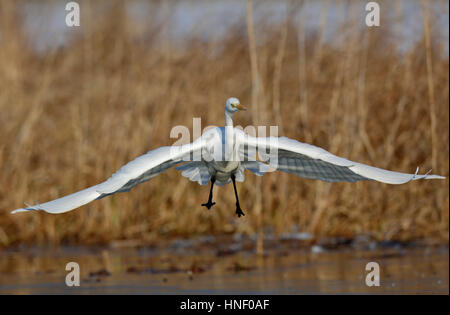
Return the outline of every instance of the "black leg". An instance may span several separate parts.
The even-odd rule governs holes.
[[[245,215],[240,207],[239,200],[236,187],[235,180],[235,175],[233,174],[232,173],[231,177],[233,184],[236,200],[236,215],[237,213],[238,217],[245,216]]]
[[[213,192],[213,185],[214,187],[215,178],[213,177],[211,177],[211,184],[209,196],[208,201],[207,203],[203,203],[202,206],[204,206],[208,208],[208,211],[214,204],[215,206],[215,202],[212,202]]]

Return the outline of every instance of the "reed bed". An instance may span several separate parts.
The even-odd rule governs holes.
[[[449,180],[419,181],[397,186],[368,182],[329,184],[273,172],[259,179],[247,172],[245,183],[238,185],[242,207],[247,216],[238,220],[234,213],[234,195],[231,185],[215,188],[216,206],[209,211],[199,205],[207,199],[208,189],[181,177],[178,171],[170,170],[124,194],[118,194],[89,204],[75,211],[60,215],[37,213],[11,215],[10,211],[26,202],[47,201],[96,184],[106,179],[122,165],[149,150],[175,142],[168,136],[174,125],[192,126],[192,117],[202,117],[202,126],[223,124],[223,105],[228,97],[235,96],[253,109],[235,117],[238,125],[278,125],[283,135],[323,147],[335,154],[368,164],[403,172],[413,172],[418,165],[423,173],[433,166],[433,173],[449,176],[449,77],[448,40],[434,22],[444,12],[428,7],[426,36],[406,47],[400,45],[405,39],[392,31],[402,27],[402,14],[393,7],[399,3],[382,2],[398,13],[383,16],[381,27],[368,29],[360,26],[361,2],[339,2],[338,9],[349,18],[333,27],[337,35],[327,40],[324,33],[334,21],[327,20],[328,1],[321,2],[323,15],[316,30],[307,29],[302,18],[303,2],[290,1],[285,19],[276,22],[244,13],[222,37],[206,38],[194,32],[180,44],[170,37],[172,1],[155,2],[144,29],[126,14],[126,2],[116,1],[100,14],[94,14],[95,7],[105,2],[80,2],[83,9],[82,27],[65,45],[39,52],[33,46],[25,28],[21,1],[0,1],[0,247],[22,244],[83,244],[106,243],[116,240],[138,240],[151,243],[166,238],[239,233],[250,234],[308,232],[318,237],[369,235],[376,240],[424,240],[447,244],[449,229]],[[256,14],[264,4],[249,1],[247,6]]]

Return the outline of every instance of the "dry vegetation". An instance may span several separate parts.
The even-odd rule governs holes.
[[[175,142],[168,135],[174,125],[192,126],[192,117],[202,117],[202,126],[223,124],[223,105],[227,97],[236,96],[254,109],[235,118],[239,124],[279,125],[283,135],[323,147],[335,154],[368,164],[399,171],[413,172],[418,164],[424,172],[433,166],[434,173],[449,176],[449,78],[448,41],[434,25],[436,10],[429,10],[430,33],[428,54],[433,72],[427,72],[427,47],[425,37],[402,52],[399,47],[400,38],[391,31],[403,17],[385,18],[382,27],[371,29],[356,27],[358,9],[339,4],[338,8],[349,15],[348,23],[332,26],[338,36],[331,40],[324,40],[324,30],[331,27],[323,15],[317,32],[306,32],[304,26],[292,17],[303,8],[297,2],[293,2],[288,20],[269,25],[254,17],[254,25],[247,25],[250,15],[245,16],[221,38],[201,39],[194,34],[181,47],[167,37],[170,23],[149,23],[143,33],[125,13],[124,4],[119,2],[101,15],[85,15],[79,34],[63,47],[49,49],[44,55],[33,50],[24,28],[20,1],[0,1],[0,247],[22,243],[92,243],[123,239],[137,239],[152,242],[161,237],[189,236],[198,234],[253,233],[270,229],[276,234],[294,230],[311,232],[318,236],[353,236],[367,233],[378,239],[412,240],[420,238],[448,243],[449,211],[448,181],[419,181],[397,186],[371,182],[327,184],[276,172],[259,179],[249,173],[244,184],[239,185],[242,206],[247,215],[239,220],[234,216],[234,197],[231,185],[216,189],[217,205],[209,212],[199,205],[207,199],[208,189],[181,177],[177,170],[171,170],[125,194],[120,194],[94,202],[76,211],[60,215],[37,213],[14,215],[8,213],[26,202],[47,201],[103,181],[123,164],[151,149]],[[162,4],[148,15],[164,15],[171,11]],[[434,107],[430,105],[430,89],[434,95]],[[331,9],[323,2],[323,11]],[[253,5],[254,13],[261,6]]]

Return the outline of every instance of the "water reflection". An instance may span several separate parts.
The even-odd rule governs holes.
[[[66,247],[55,249],[27,249],[3,251],[0,257],[0,294],[15,294],[47,293],[82,294],[96,293],[187,294],[261,294],[358,293],[433,293],[448,294],[448,248],[393,248],[370,250],[357,250],[349,248],[313,253],[310,248],[273,250],[268,250],[264,256],[258,256],[251,250],[221,255],[212,247],[206,247],[198,251],[148,248],[128,249]],[[365,264],[370,261],[379,262],[381,270],[381,287],[366,287],[365,282]],[[66,275],[65,266],[70,260],[79,263],[81,271],[81,287],[68,288],[64,281]]]

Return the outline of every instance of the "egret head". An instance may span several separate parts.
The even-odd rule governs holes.
[[[225,110],[231,113],[232,113],[243,110],[247,110],[247,108],[241,105],[239,100],[236,98],[232,97],[226,100]]]

